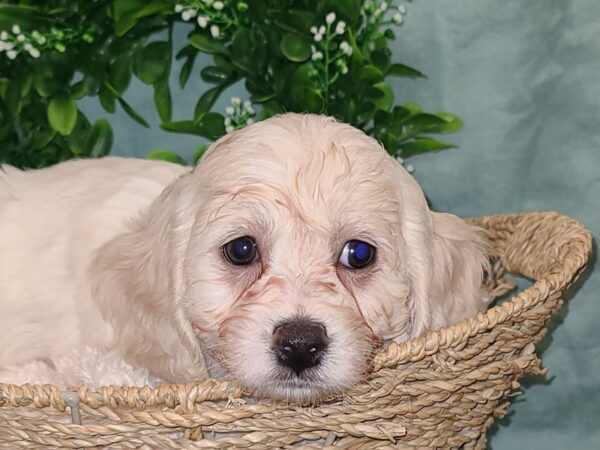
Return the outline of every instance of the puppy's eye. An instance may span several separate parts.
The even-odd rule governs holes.
[[[223,253],[229,262],[234,265],[247,265],[252,263],[257,257],[258,253],[256,243],[254,239],[247,236],[243,236],[233,240],[224,245],[223,249]]]
[[[358,240],[351,240],[346,242],[339,258],[339,262],[346,267],[354,269],[361,269],[367,267],[373,261],[375,254],[375,247],[365,242]]]

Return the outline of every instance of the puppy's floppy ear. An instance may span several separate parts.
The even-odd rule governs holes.
[[[483,273],[487,264],[486,249],[484,241],[475,228],[453,215],[431,212],[428,207],[422,190],[413,178],[399,165],[394,174],[398,181],[402,220],[402,236],[405,243],[406,257],[405,265],[410,285],[411,328],[410,337],[417,336],[429,330],[440,328],[474,315],[485,308],[489,301],[481,287]]]
[[[431,248],[432,256],[432,275],[430,296],[432,329],[437,329],[474,316],[488,305],[490,300],[489,296],[481,287],[484,272],[490,262],[487,256],[487,246],[482,235],[475,227],[471,226],[456,216],[449,214],[432,212],[433,234],[433,240]]]
[[[130,231],[113,239],[99,249],[90,268],[92,295],[104,318],[112,323],[117,348],[131,364],[149,369],[152,374],[168,381],[189,381],[207,377],[205,364],[190,323],[185,319],[181,303],[184,288],[183,263],[194,220],[192,196],[193,190],[189,187],[191,175],[187,174],[177,180],[162,193],[141,216],[131,223]]]

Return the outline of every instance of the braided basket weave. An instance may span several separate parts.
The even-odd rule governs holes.
[[[533,285],[504,303],[461,323],[399,345],[393,344],[375,355],[369,380],[342,396],[312,408],[244,399],[242,390],[226,382],[210,381],[184,385],[165,385],[157,388],[105,387],[92,392],[85,387],[63,393],[52,385],[22,386],[0,384],[0,449],[28,448],[195,449],[248,448],[255,449],[288,447],[362,449],[399,448],[484,449],[486,444],[486,431],[496,417],[503,417],[508,407],[507,398],[516,393],[522,375],[543,373],[533,345],[544,336],[547,322],[562,304],[561,294],[574,281],[585,266],[591,247],[591,236],[578,222],[556,213],[524,213],[483,217],[469,220],[487,230],[494,254],[494,275],[488,283],[494,296],[505,292],[511,283],[499,277],[502,272],[514,272],[536,280]]]

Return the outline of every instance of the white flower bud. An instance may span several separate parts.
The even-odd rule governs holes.
[[[405,15],[407,11],[405,6],[403,5],[399,5],[398,8],[397,8],[400,13],[401,14]]]
[[[322,35],[324,34],[326,30],[325,26],[321,26],[318,30],[318,34]]]
[[[218,26],[216,25],[212,25],[210,28],[210,32],[212,37],[214,38],[218,38],[220,35],[220,30]]]
[[[185,21],[187,22],[188,21],[192,18],[192,15],[191,10],[187,9],[188,10],[184,10],[181,14],[181,18]]]
[[[244,102],[244,109],[247,113],[251,115],[255,114],[255,112],[252,106],[252,103],[248,100]]]
[[[2,31],[1,33],[0,31],[0,40],[4,40],[8,39],[8,33],[6,31]]]
[[[225,126],[230,126],[232,125],[232,121],[230,117],[225,117],[224,122]]]
[[[347,65],[344,64],[340,69],[342,74],[344,75],[348,73],[348,69]]]
[[[39,58],[40,54],[40,51],[36,48],[33,47],[29,49],[29,54],[34,58]]]
[[[398,156],[396,156],[396,160],[402,165],[404,165],[404,161],[402,157]]]
[[[346,23],[343,21],[339,21],[336,26],[335,30],[336,34],[340,35],[344,34],[346,26]]]
[[[18,35],[21,33],[21,30],[19,26],[15,24],[14,26],[13,24],[11,31],[12,29],[13,34]]]
[[[218,11],[222,10],[224,7],[224,3],[221,1],[215,1],[212,6],[213,6],[214,9]]]
[[[229,106],[225,108],[225,110],[226,114],[231,115],[233,115],[235,113],[235,109],[231,106]]]
[[[310,29],[310,32],[313,34],[318,34],[318,30],[317,30],[316,26],[312,26]]]
[[[208,18],[205,16],[198,16],[197,21],[198,25],[202,28],[205,29],[208,24]]]
[[[323,35],[321,34],[316,34],[314,37],[315,42],[319,42],[322,41]]]
[[[413,173],[414,171],[415,170],[413,165],[409,164],[405,166],[406,170],[410,173]]]
[[[342,41],[340,45],[340,49],[345,55],[350,56],[352,55],[352,48],[347,41]]]
[[[234,131],[234,127],[230,125],[228,126],[226,126],[225,129],[227,133]]]
[[[235,106],[239,106],[241,105],[241,101],[239,97],[232,97],[230,100],[231,105]]]
[[[313,61],[319,61],[323,59],[323,53],[319,51],[313,53],[311,57]]]
[[[6,55],[9,59],[14,60],[16,58],[17,54],[17,52],[13,50],[8,50],[10,51],[7,51]]]
[[[184,7],[182,4],[176,4],[174,8],[174,11],[177,13],[181,13],[183,11]]]
[[[402,24],[403,20],[403,16],[399,13],[396,13],[393,17],[392,19],[394,23],[398,24],[398,25]]]
[[[388,5],[387,2],[382,2],[379,8],[380,8],[381,11],[384,12],[388,9]]]
[[[6,48],[6,43],[4,41],[0,41],[0,52],[4,51]]]
[[[252,118],[248,118],[246,122],[248,126],[249,125],[250,125],[254,123],[254,120]]]
[[[37,40],[37,43],[40,45],[42,45],[46,43],[46,38],[44,36],[40,36]]]
[[[334,12],[330,12],[326,17],[325,19],[327,24],[331,24],[335,21],[336,17],[335,13]]]
[[[24,42],[26,39],[25,35],[21,34],[20,33],[17,37],[17,40],[20,42]]]

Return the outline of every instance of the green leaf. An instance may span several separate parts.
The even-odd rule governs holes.
[[[176,133],[196,135],[206,137],[206,131],[201,126],[197,125],[194,121],[190,120],[183,120],[181,121],[174,121],[164,122],[160,125],[163,130]]]
[[[160,160],[179,164],[184,165],[186,164],[184,160],[176,153],[170,150],[157,149],[150,151],[147,155],[147,159],[152,160]]]
[[[171,120],[172,108],[172,102],[170,90],[168,80],[164,79],[154,84],[154,99],[155,105],[160,117],[161,121],[165,122]]]
[[[193,163],[195,166],[202,157],[209,147],[208,145],[200,145],[202,146],[198,147],[194,154],[193,159]]]
[[[19,115],[21,111],[23,104],[21,96],[21,83],[19,78],[14,78],[9,81],[6,93],[6,104],[12,116],[15,117]]]
[[[220,114],[212,112],[209,112],[203,116],[200,125],[206,132],[207,137],[211,139],[217,139],[224,135],[225,133],[224,117]]]
[[[61,83],[55,79],[50,77],[46,77],[36,76],[33,81],[33,86],[39,96],[44,97],[50,97],[56,94],[62,87]]]
[[[194,52],[189,55],[186,60],[181,69],[179,77],[179,84],[182,90],[184,88],[190,76],[198,53],[194,51]]]
[[[329,0],[327,5],[329,9],[334,9],[343,15],[345,19],[350,21],[350,23],[355,23],[358,19],[360,15],[361,6],[362,2],[359,0]]]
[[[273,99],[267,101],[262,105],[261,120],[266,119],[280,113],[284,112],[285,109],[281,103],[278,99],[273,98]]]
[[[234,65],[249,73],[252,71],[253,62],[251,54],[251,35],[250,31],[244,28],[240,28],[234,35],[231,46],[231,60]]]
[[[228,52],[226,47],[221,43],[212,38],[200,33],[195,33],[190,36],[189,39],[190,44],[197,49],[210,54],[227,54]]]
[[[201,77],[205,82],[219,84],[227,80],[229,73],[225,72],[221,68],[214,66],[207,66],[201,70]]]
[[[289,33],[283,37],[280,44],[280,48],[285,57],[291,61],[296,62],[302,62],[308,59],[311,54],[310,41],[303,37],[296,34]]]
[[[309,88],[304,88],[303,92],[304,94],[304,108],[306,112],[317,113],[323,113],[325,107],[323,98],[315,89]]]
[[[445,112],[435,112],[434,115],[444,120],[446,124],[441,126],[437,132],[439,133],[448,134],[457,132],[462,129],[463,125],[463,121],[457,116],[453,114]]]
[[[80,157],[85,155],[85,148],[87,133],[83,130],[75,128],[66,138],[67,146],[72,155],[76,157]]]
[[[76,103],[68,94],[61,94],[52,98],[48,105],[47,112],[48,121],[53,129],[62,135],[69,135],[74,129],[77,119],[78,112]]]
[[[109,79],[111,83],[121,95],[127,88],[130,82],[131,76],[131,63],[130,56],[126,55],[121,57],[114,61],[111,65],[109,69]]]
[[[406,158],[422,153],[439,151],[452,148],[457,148],[454,144],[438,141],[434,139],[426,138],[418,138],[411,142],[401,145],[401,156]]]
[[[194,113],[194,121],[199,122],[202,118],[212,107],[226,86],[227,85],[223,84],[210,89],[203,94],[199,99],[196,105]]]
[[[30,150],[38,150],[47,146],[52,140],[56,135],[56,133],[53,129],[45,128],[35,133],[34,139],[31,145]]]
[[[417,104],[413,102],[407,102],[404,106],[404,108],[408,110],[410,113],[412,115],[420,113],[423,111],[421,107]]]
[[[374,88],[380,91],[382,95],[374,100],[374,103],[377,108],[381,110],[388,111],[391,109],[393,102],[393,92],[390,86],[384,82],[380,82],[373,85]]]
[[[419,133],[425,132],[434,133],[440,132],[447,123],[445,120],[432,114],[424,113],[419,113],[412,116],[403,122],[403,125],[409,129],[408,136],[413,136]]]
[[[134,71],[137,77],[143,82],[147,84],[152,84],[159,80],[167,71],[170,65],[171,54],[169,42],[152,42],[136,53],[134,60]]]
[[[263,103],[268,101],[272,99],[277,96],[277,93],[273,91],[267,91],[263,92],[260,92],[254,93],[250,96],[250,100],[254,103]]]
[[[83,80],[72,85],[70,89],[70,93],[72,98],[76,100],[80,99],[85,96],[87,92],[86,85]]]
[[[117,97],[117,100],[125,112],[135,121],[141,125],[147,128],[150,128],[149,125],[144,118],[140,115],[121,97]]]
[[[120,105],[127,114],[135,121],[147,128],[149,128],[149,126],[145,119],[140,115],[125,101],[114,87],[109,82],[105,81],[104,85],[116,98]]]
[[[298,9],[293,9],[285,11],[272,10],[267,11],[268,16],[273,22],[273,23],[284,31],[302,34],[307,34],[314,21],[314,14],[310,11]]]
[[[172,11],[172,3],[164,0],[157,0],[149,2],[141,0],[114,0],[113,5],[115,23],[115,32],[118,36],[122,36],[127,33],[130,29],[134,27],[139,19],[159,13],[168,13]]]
[[[99,90],[99,100],[101,105],[105,111],[112,114],[116,111],[116,97],[103,84]]]
[[[374,83],[382,81],[384,77],[382,72],[376,67],[372,65],[366,65],[362,66],[358,74],[358,78],[368,83]]]
[[[109,153],[113,143],[113,132],[107,120],[103,119],[98,119],[94,124],[89,131],[86,142],[85,147],[89,156],[96,158],[104,156]]]
[[[372,51],[371,58],[372,64],[376,66],[380,70],[385,73],[386,73],[390,64],[390,58],[387,52],[379,51]]]
[[[423,73],[415,69],[403,64],[396,64],[391,65],[387,70],[386,75],[413,78],[428,78]]]
[[[52,25],[51,19],[39,12],[37,8],[26,6],[21,6],[6,4],[0,4],[0,30],[10,30],[13,25],[18,25],[23,28],[37,28]]]

